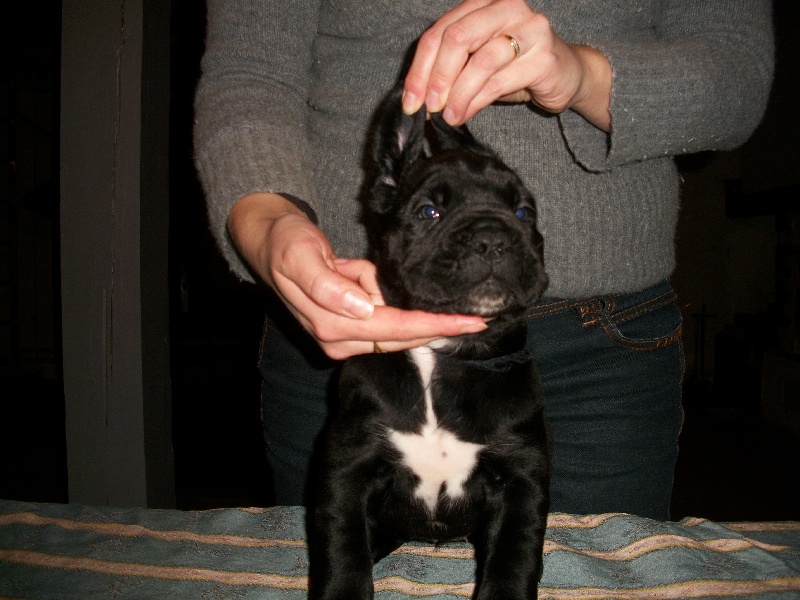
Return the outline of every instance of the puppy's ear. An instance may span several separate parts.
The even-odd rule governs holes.
[[[429,154],[424,134],[426,114],[424,108],[412,115],[406,115],[402,110],[401,99],[403,86],[399,86],[390,94],[382,105],[379,112],[373,147],[373,156],[377,171],[373,189],[373,198],[378,204],[372,208],[382,212],[390,207],[382,204],[394,194],[404,173],[410,165]]]
[[[494,153],[475,139],[465,125],[455,127],[448,124],[442,117],[441,113],[436,113],[431,116],[431,122],[436,133],[438,150],[444,150],[463,149],[481,155],[495,157]]]

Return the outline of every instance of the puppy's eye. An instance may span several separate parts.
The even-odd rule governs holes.
[[[418,216],[422,219],[428,220],[431,219],[438,219],[441,215],[439,211],[435,206],[431,205],[423,205],[418,212]]]
[[[518,219],[523,220],[527,219],[527,218],[529,214],[529,210],[525,207],[521,207],[516,210],[515,215]]]

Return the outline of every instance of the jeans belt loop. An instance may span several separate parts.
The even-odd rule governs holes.
[[[600,296],[591,299],[578,307],[578,310],[583,321],[583,326],[590,326],[595,324],[603,318],[608,316],[613,310],[615,304],[613,296]]]

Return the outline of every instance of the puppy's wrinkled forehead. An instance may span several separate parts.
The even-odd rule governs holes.
[[[467,150],[450,150],[417,162],[405,174],[398,187],[401,196],[418,199],[430,196],[432,200],[447,202],[457,199],[467,205],[485,204],[515,206],[523,200],[519,179],[515,174],[496,158],[478,154]]]

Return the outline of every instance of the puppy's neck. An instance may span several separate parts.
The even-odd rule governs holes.
[[[498,365],[529,361],[530,356],[526,348],[527,342],[527,326],[524,318],[502,316],[490,322],[488,329],[480,333],[442,339],[431,343],[427,346],[437,353],[459,360],[492,369]]]

